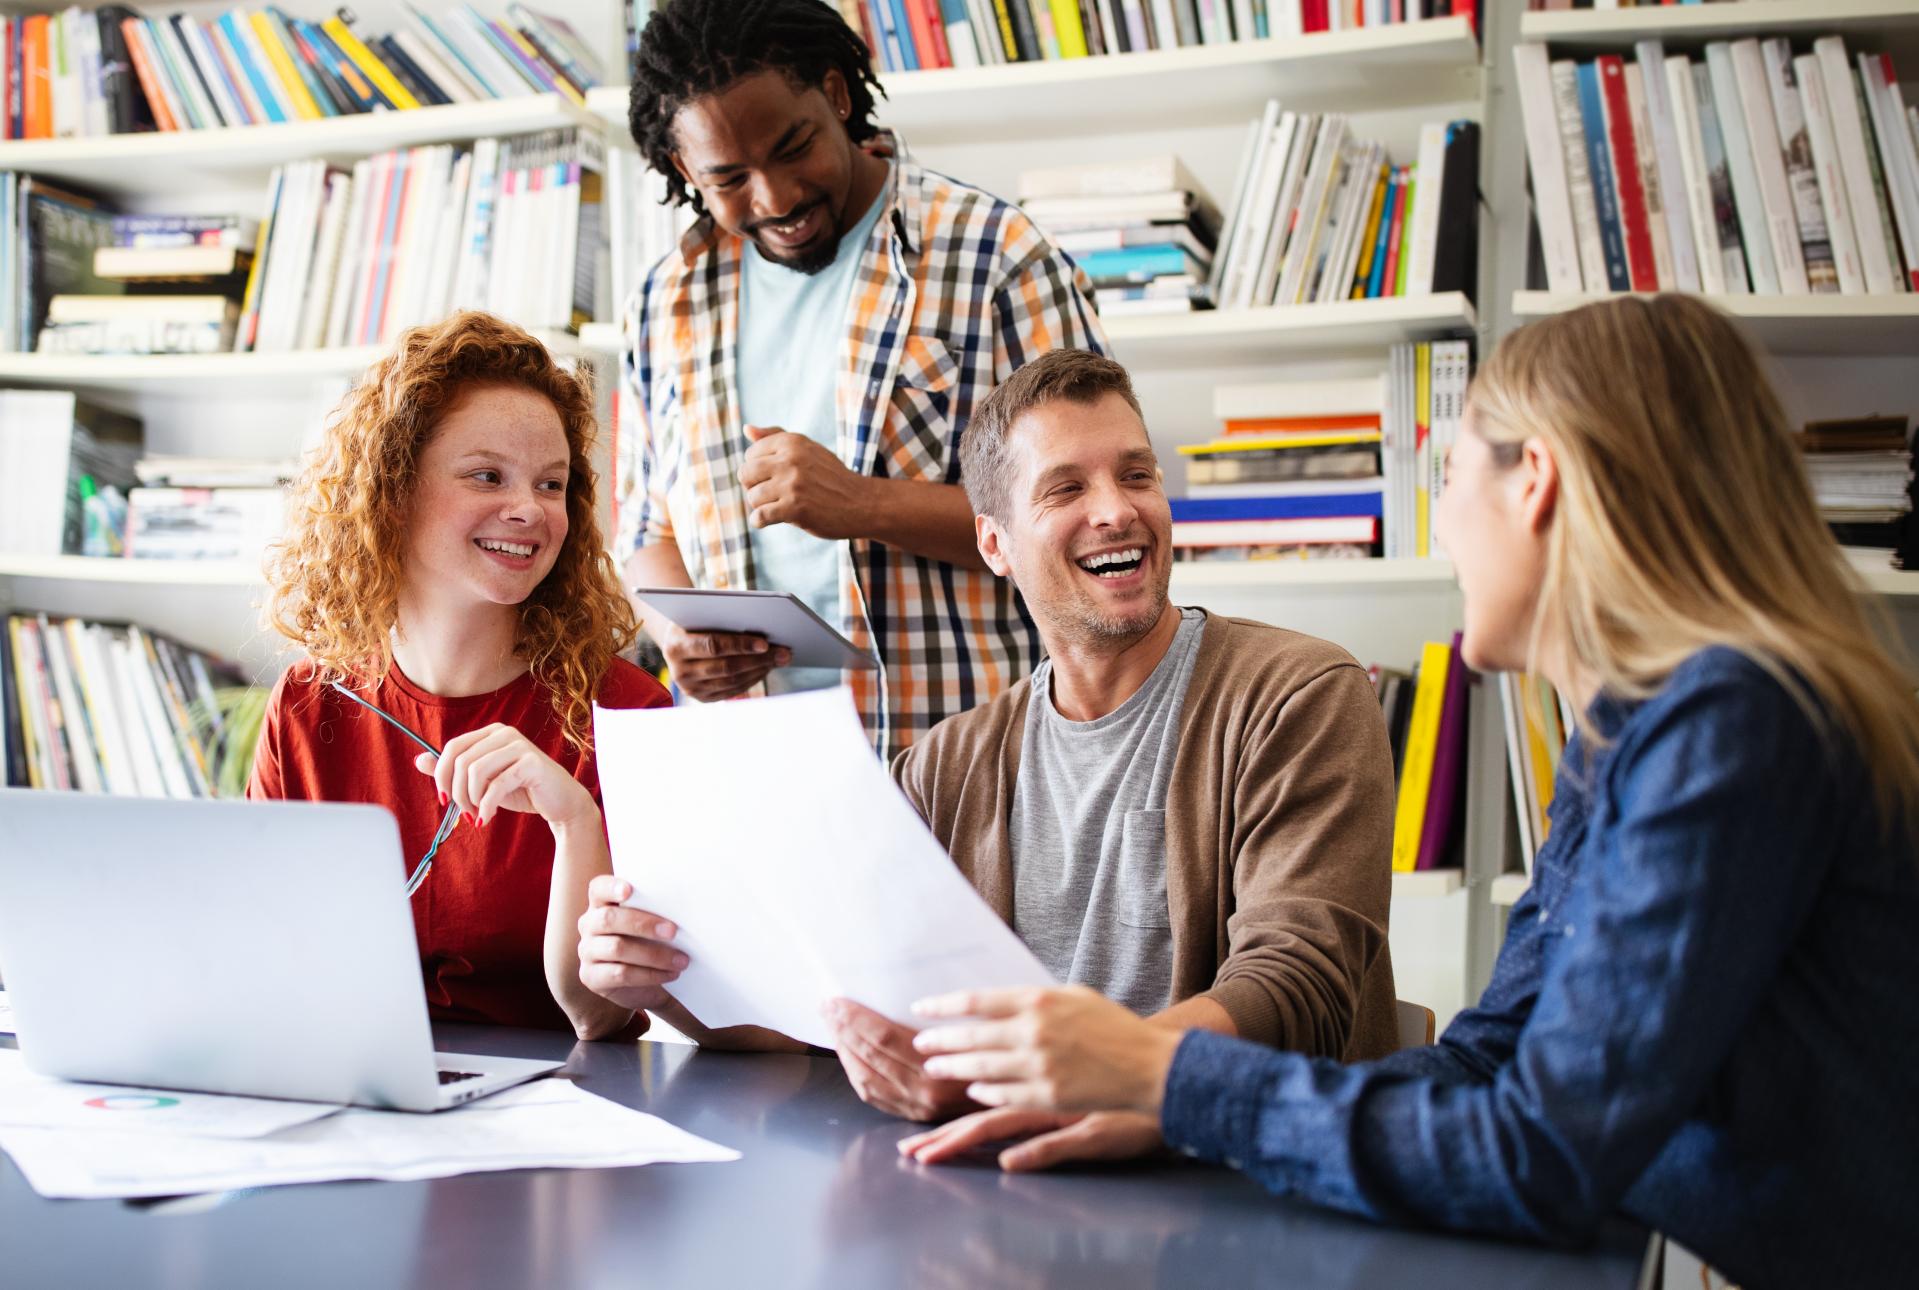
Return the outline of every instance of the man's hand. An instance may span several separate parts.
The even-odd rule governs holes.
[[[913,1045],[915,1031],[851,1000],[837,998],[826,1005],[822,1012],[835,1033],[837,1053],[851,1083],[863,1101],[890,1115],[921,1122],[943,1119],[969,1108],[963,1082],[927,1078],[922,1069],[922,1058]]]
[[[996,1108],[969,1115],[935,1129],[903,1139],[897,1144],[901,1154],[921,1164],[942,1163],[985,1145],[1021,1139],[998,1154],[998,1162],[1007,1173],[1040,1170],[1075,1161],[1132,1159],[1153,1152],[1164,1145],[1159,1126],[1151,1116],[1127,1112],[1077,1114],[1006,1108]]]
[[[677,978],[689,959],[669,943],[677,931],[673,924],[655,914],[625,907],[621,902],[631,897],[633,888],[626,881],[608,873],[593,877],[588,889],[588,907],[579,920],[579,979],[589,990],[631,1011],[662,1008],[671,1001],[663,987]]]
[[[656,639],[668,663],[672,678],[682,692],[703,703],[735,697],[763,681],[771,670],[790,663],[791,651],[782,646],[773,645],[760,635],[723,632],[687,632],[672,624],[663,624]]]
[[[803,434],[748,425],[745,430],[752,441],[738,475],[746,491],[750,522],[756,529],[786,522],[820,538],[840,539],[872,536],[872,482],[848,469],[832,451]]]

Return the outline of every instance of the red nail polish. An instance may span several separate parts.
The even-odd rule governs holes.
[[[474,826],[476,822],[472,816],[468,813],[462,812],[461,817],[462,821],[470,826]]]
[[[439,805],[443,808],[447,806],[449,800],[447,794],[443,791],[436,790],[438,795]]]

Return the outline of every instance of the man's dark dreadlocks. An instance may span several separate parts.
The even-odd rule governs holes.
[[[629,104],[629,126],[633,139],[653,169],[665,176],[669,201],[705,210],[697,193],[689,190],[672,164],[671,121],[685,103],[721,91],[744,76],[768,70],[781,71],[800,86],[818,87],[829,69],[839,69],[852,102],[846,128],[855,144],[872,137],[878,129],[871,119],[875,91],[885,94],[871,70],[871,52],[864,41],[825,0],[671,0],[647,22],[633,68]]]

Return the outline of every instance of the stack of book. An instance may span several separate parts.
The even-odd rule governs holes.
[[[198,216],[121,216],[111,216],[112,245],[94,251],[93,276],[112,293],[66,293],[51,296],[35,348],[42,353],[121,354],[209,353],[230,350],[258,230],[257,221],[234,215]]]
[[[1434,526],[1437,502],[1442,490],[1446,455],[1456,441],[1463,416],[1471,366],[1470,344],[1464,340],[1399,344],[1391,349],[1386,380],[1382,473],[1386,482],[1384,502],[1384,554],[1389,558],[1421,558],[1443,556]]]
[[[258,562],[269,544],[283,534],[285,515],[284,484],[297,473],[298,462],[148,456],[135,465],[140,485],[130,492],[124,554],[137,559],[239,561]]]
[[[1459,14],[1476,19],[1482,0],[837,0],[846,22],[863,34],[880,68],[889,72],[1055,60],[1349,30]]]
[[[594,130],[571,129],[510,138],[478,140],[470,149],[440,144],[384,153],[357,162],[349,175],[317,160],[280,167],[272,177],[263,225],[265,248],[248,281],[234,350],[272,352],[384,343],[405,328],[462,308],[483,308],[535,331],[572,328],[611,308],[601,264],[608,235],[601,214],[604,142]]]
[[[1450,642],[1426,642],[1413,673],[1375,667],[1371,670],[1387,726],[1394,759],[1396,783],[1396,806],[1392,866],[1395,873],[1459,867],[1464,828],[1470,692],[1478,677],[1460,659],[1460,635],[1455,633]]]
[[[120,293],[124,285],[97,277],[94,268],[96,250],[114,244],[112,212],[94,197],[55,186],[31,176],[0,172],[0,349],[32,353],[54,296],[65,294],[99,295]]]
[[[1095,289],[1097,306],[1102,314],[1183,312],[1209,303],[1207,289],[1219,227],[1219,213],[1214,203],[1177,157],[1167,156],[1141,161],[1028,170],[1020,174],[1019,199],[1023,208],[1088,275]]]
[[[134,627],[13,613],[0,634],[0,754],[8,786],[178,798],[212,796],[209,750],[222,731],[215,687],[239,682],[235,670],[201,653]]]
[[[557,92],[584,106],[586,91],[604,78],[594,52],[566,22],[514,3],[499,20],[485,18],[469,4],[432,17],[407,4],[402,26],[387,34],[374,35],[345,7],[316,25],[273,7],[256,11],[233,10],[211,21],[180,14],[149,19],[120,4],[0,19],[7,57],[0,69],[0,101],[4,101],[6,139],[64,138],[157,130],[205,129],[306,120]]]
[[[1784,38],[1709,43],[1701,60],[1666,54],[1657,40],[1638,42],[1632,61],[1606,54],[1586,63],[1551,59],[1540,44],[1515,46],[1543,276],[1553,292],[1681,290],[1739,294],[1890,293],[1919,288],[1919,157],[1913,133],[1919,114],[1906,106],[1890,58],[1880,53],[1849,57],[1842,37],[1832,34],[1800,53]]]
[[[1353,138],[1345,115],[1285,112],[1277,101],[1269,101],[1261,118],[1250,126],[1211,288],[1219,307],[1254,307],[1462,291],[1472,296],[1477,278],[1479,126],[1471,121],[1431,122],[1421,129],[1418,158],[1410,165],[1393,165],[1383,145]]]
[[[126,490],[132,486],[143,433],[138,420],[81,401],[69,390],[7,390],[0,393],[0,553],[40,557],[88,553],[87,532],[102,525],[102,489]]]
[[[1819,511],[1842,546],[1864,558],[1902,568],[1919,567],[1919,536],[1913,533],[1915,477],[1906,417],[1874,417],[1807,423],[1799,440]]]
[[[1576,727],[1570,703],[1545,679],[1529,674],[1504,673],[1499,676],[1510,776],[1518,821],[1523,870],[1530,876],[1534,857],[1547,838],[1555,780],[1563,753]]]
[[[1215,388],[1214,409],[1225,425],[1220,439],[1179,448],[1187,467],[1186,496],[1171,499],[1175,559],[1268,558],[1343,558],[1371,556],[1379,539],[1385,481],[1381,475],[1382,381],[1374,379],[1306,381]]]

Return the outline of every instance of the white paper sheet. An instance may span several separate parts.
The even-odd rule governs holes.
[[[66,1081],[31,1072],[18,1050],[0,1050],[0,1126],[232,1138],[253,1138],[323,1118],[341,1110],[334,1105]]]
[[[910,1025],[913,1000],[954,989],[1054,983],[1046,970],[965,881],[875,757],[845,690],[826,690],[773,698],[655,710],[596,710],[596,742],[614,869],[635,887],[631,904],[674,920],[690,965],[670,990],[706,1026],[757,1024],[824,1047],[834,1041],[818,1010],[828,998],[846,996]]]
[[[14,1013],[6,991],[0,989],[0,1034],[16,1034],[17,1030],[14,1018]]]
[[[256,1139],[174,1138],[151,1135],[0,1126],[0,1144],[39,1194],[53,1198],[105,1198],[168,1195],[342,1179],[418,1180],[475,1172],[548,1167],[617,1167],[659,1163],[721,1162],[738,1159],[738,1153],[685,1132],[664,1121],[592,1095],[561,1079],[547,1079],[516,1087],[446,1112],[423,1114],[350,1108],[329,1117]]]

